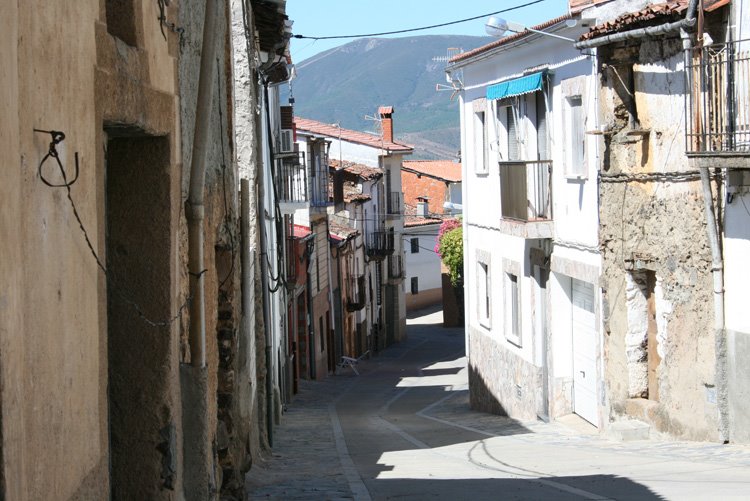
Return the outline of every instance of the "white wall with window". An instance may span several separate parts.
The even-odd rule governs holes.
[[[404,269],[405,275],[406,309],[411,310],[442,302],[442,286],[440,258],[434,249],[440,221],[434,223],[420,226],[409,226],[404,229],[403,240],[403,247],[405,254],[405,264]],[[413,292],[416,285],[416,294]]]
[[[527,417],[537,412],[541,394],[548,395],[545,410],[555,416],[573,411],[571,402],[560,395],[572,394],[572,364],[560,361],[572,355],[570,278],[583,269],[587,278],[599,273],[597,183],[596,163],[598,140],[590,132],[597,130],[595,95],[597,82],[594,61],[560,40],[532,35],[515,44],[499,45],[461,65],[464,89],[459,103],[462,130],[465,305],[468,357],[472,366],[490,386],[489,390],[512,416]],[[585,28],[565,29],[562,25],[555,32],[576,38]],[[588,304],[598,304],[600,295],[595,279],[587,279],[595,298]],[[508,199],[514,199],[516,212],[505,212]],[[528,191],[520,194],[508,187],[520,186]],[[545,270],[540,272],[540,254]],[[546,367],[554,359],[558,365]]]

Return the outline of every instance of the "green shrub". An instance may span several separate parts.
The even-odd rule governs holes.
[[[442,234],[438,243],[438,252],[449,271],[450,278],[452,285],[457,286],[462,279],[463,265],[463,248],[462,227],[460,226]]]

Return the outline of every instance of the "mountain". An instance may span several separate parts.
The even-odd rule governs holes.
[[[414,159],[455,158],[460,147],[459,118],[457,100],[450,101],[451,91],[435,92],[436,83],[445,84],[445,58],[448,48],[460,48],[467,50],[480,46],[491,40],[485,37],[441,35],[431,35],[399,38],[363,38],[321,53],[296,64],[297,77],[292,81],[292,90],[295,100],[295,114],[326,123],[339,123],[343,128],[373,132],[377,130],[376,122],[364,118],[377,116],[378,106],[389,105],[394,107],[394,134],[398,140],[415,146]],[[442,56],[443,61],[433,61]]]

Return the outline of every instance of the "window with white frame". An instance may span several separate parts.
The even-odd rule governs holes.
[[[488,159],[487,130],[485,116],[485,110],[474,112],[474,144],[475,166],[475,172],[478,174],[484,174],[488,173]]]
[[[517,346],[521,346],[521,306],[519,296],[518,275],[511,273],[505,273],[505,309],[506,317],[505,336],[509,341]]]
[[[513,344],[517,346],[522,346],[521,298],[520,293],[520,281],[521,273],[519,264],[514,262],[505,262],[504,265],[504,317],[505,321],[504,330],[506,339]]]
[[[490,257],[489,252],[478,250],[477,253],[476,279],[477,283],[477,314],[478,322],[487,329],[491,328],[491,311],[492,299]]]
[[[585,116],[583,108],[583,104],[581,95],[566,97],[567,118],[565,131],[567,131],[566,143],[566,167],[565,171],[567,176],[572,177],[581,178],[586,176],[585,159]]]
[[[520,124],[519,110],[518,106],[511,105],[509,106],[504,106],[507,142],[507,160],[510,161],[519,160],[522,158],[523,140]]]

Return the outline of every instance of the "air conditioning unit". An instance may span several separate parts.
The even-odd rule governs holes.
[[[294,151],[294,134],[292,129],[281,129],[280,134],[279,149],[279,153],[290,153]]]

